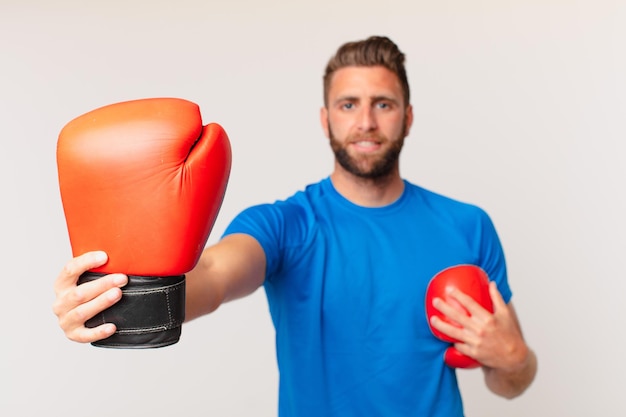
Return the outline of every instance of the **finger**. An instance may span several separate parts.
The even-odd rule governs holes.
[[[461,353],[468,356],[471,356],[474,352],[470,345],[468,343],[458,342],[453,344],[454,348],[458,350]]]
[[[489,291],[493,306],[494,306],[494,312],[498,312],[499,310],[506,309],[507,307],[506,303],[503,298],[497,287],[496,283],[492,280],[489,285]]]
[[[455,290],[449,294],[456,302],[460,306],[466,310],[461,312],[458,308],[443,300],[437,301],[437,308],[445,315],[447,319],[452,321],[462,328],[462,336],[450,336],[466,342],[474,342],[476,334],[480,334],[482,326],[489,321],[492,315],[469,296],[462,292]]]
[[[76,287],[68,296],[71,299],[77,304],[83,304],[99,298],[107,292],[113,289],[118,289],[124,286],[128,283],[128,277],[123,274],[109,274],[97,279],[82,284]],[[113,291],[112,294],[116,295],[121,295],[121,291]],[[114,302],[118,301],[116,298]]]
[[[474,347],[471,342],[467,343],[455,343],[453,346],[458,352],[471,358],[478,361],[478,362],[483,363],[484,357],[480,354],[479,350]]]
[[[491,313],[482,306],[474,299],[468,295],[458,290],[453,290],[450,294],[456,301],[466,309],[470,316],[479,319],[484,319],[488,317]]]
[[[465,337],[466,337],[464,329],[447,322],[436,316],[432,316],[430,319],[430,323],[432,327],[449,337],[456,340],[465,341]]]
[[[109,323],[109,326],[99,326],[93,329],[85,327],[85,322],[116,303],[122,298],[122,292],[120,288],[115,287],[107,290],[91,300],[87,302],[78,304],[76,307],[59,316],[59,323],[61,327],[65,332],[69,339],[81,342],[90,342],[95,340],[99,340],[102,336],[107,337],[115,331],[115,326]]]
[[[116,326],[111,323],[107,323],[93,328],[88,328],[84,327],[75,329],[72,333],[67,333],[67,336],[70,340],[81,343],[91,343],[99,340],[104,339],[114,334],[116,330]]]
[[[83,309],[79,309],[73,314],[82,314],[88,316],[81,321],[81,316],[76,318],[72,317],[63,317],[70,312],[85,304],[87,308],[89,307],[98,308],[104,306],[106,308],[118,301],[121,296],[121,292],[120,288],[127,284],[128,280],[127,276],[122,274],[109,274],[93,281],[87,282],[81,285],[70,287],[58,295],[53,305],[53,312],[58,316],[63,328],[67,328],[63,323],[67,321],[74,327],[74,321],[79,320],[78,324],[82,325],[86,320],[90,318],[103,308],[94,312],[83,313]],[[101,297],[99,302],[88,304],[109,291],[109,298],[111,302],[107,305]],[[112,289],[117,291],[110,292]]]
[[[436,297],[433,301],[433,306],[443,314],[447,318],[452,321],[456,322],[463,327],[469,323],[470,317],[465,309],[466,309],[462,302],[455,297],[453,297],[457,305],[452,304],[446,300]],[[454,294],[454,292],[451,292],[450,295]],[[460,295],[464,294],[459,292]]]
[[[76,257],[69,261],[63,268],[55,282],[54,288],[57,295],[69,287],[76,285],[77,282],[80,275],[90,269],[93,269],[106,263],[108,258],[106,253],[102,251],[92,251]]]
[[[465,350],[472,349],[471,346],[478,344],[479,340],[477,335],[474,331],[467,327],[459,327],[449,323],[436,316],[432,316],[430,322],[431,326],[451,338],[455,340],[457,344],[463,345]]]

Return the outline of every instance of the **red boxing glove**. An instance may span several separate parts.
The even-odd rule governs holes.
[[[214,124],[203,126],[198,106],[188,101],[174,98],[154,98],[117,103],[94,110],[71,121],[60,132],[57,147],[57,159],[60,190],[73,256],[95,250],[102,250],[108,253],[108,263],[82,275],[78,283],[97,279],[107,273],[126,273],[130,281],[123,289],[122,300],[87,322],[89,328],[106,322],[115,322],[118,330],[114,335],[93,345],[108,347],[159,347],[176,343],[179,339],[184,318],[185,287],[184,276],[198,261],[223,201],[231,166],[231,149],[227,135],[220,125]]]
[[[443,270],[433,277],[428,286],[426,293],[426,312],[430,328],[434,335],[440,339],[452,343],[460,342],[442,333],[430,325],[431,317],[436,316],[442,320],[457,327],[462,327],[457,323],[451,320],[432,305],[433,298],[438,298],[442,299],[464,313],[469,316],[471,314],[453,298],[448,294],[456,289],[470,296],[485,309],[493,313],[493,307],[489,291],[489,280],[485,271],[475,265],[458,265]],[[479,362],[468,356],[461,353],[452,346],[445,351],[444,360],[447,365],[456,368],[475,368],[481,366]]]

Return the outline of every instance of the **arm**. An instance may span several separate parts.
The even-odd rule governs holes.
[[[265,254],[259,243],[252,237],[242,234],[235,234],[226,237],[216,244],[204,250],[195,268],[186,275],[186,322],[213,311],[223,303],[252,293],[263,283],[265,272]],[[78,277],[84,272],[106,263],[107,258],[104,252],[90,252],[74,258],[67,263],[57,278],[54,285],[56,297],[53,306],[53,311],[58,317],[60,326],[69,339],[81,343],[87,343],[106,338],[116,331],[115,325],[109,323],[93,328],[85,328],[85,321],[119,301],[122,295],[121,289],[127,282],[127,277],[122,274],[111,274],[97,280],[77,286]]]
[[[450,294],[471,313],[469,317],[441,299],[433,299],[434,306],[451,319],[460,324],[462,329],[447,323],[435,317],[432,318],[431,324],[443,333],[461,341],[454,345],[460,352],[477,360],[483,365],[483,370],[487,387],[494,393],[509,399],[521,395],[533,381],[537,371],[537,360],[535,355],[524,340],[519,322],[512,303],[506,304],[496,287],[495,283],[491,282],[489,289],[494,308],[493,314],[483,308],[470,297],[458,290]]]
[[[223,238],[218,244],[205,249],[196,267],[187,274],[186,305],[186,322],[212,312],[218,308],[222,303],[246,296],[252,293],[262,285],[264,280],[266,263],[265,254],[261,246],[253,237],[243,234],[233,234]]]

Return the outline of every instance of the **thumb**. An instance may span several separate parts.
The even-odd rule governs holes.
[[[489,291],[492,302],[494,309],[494,313],[501,309],[506,308],[506,304],[501,294],[497,288],[497,284],[492,280],[489,284]]]

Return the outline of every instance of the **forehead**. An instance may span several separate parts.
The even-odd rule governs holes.
[[[350,66],[339,69],[333,75],[329,87],[328,94],[330,101],[344,96],[359,97],[387,96],[399,99],[402,97],[402,91],[399,79],[396,74],[384,67],[380,66]]]

